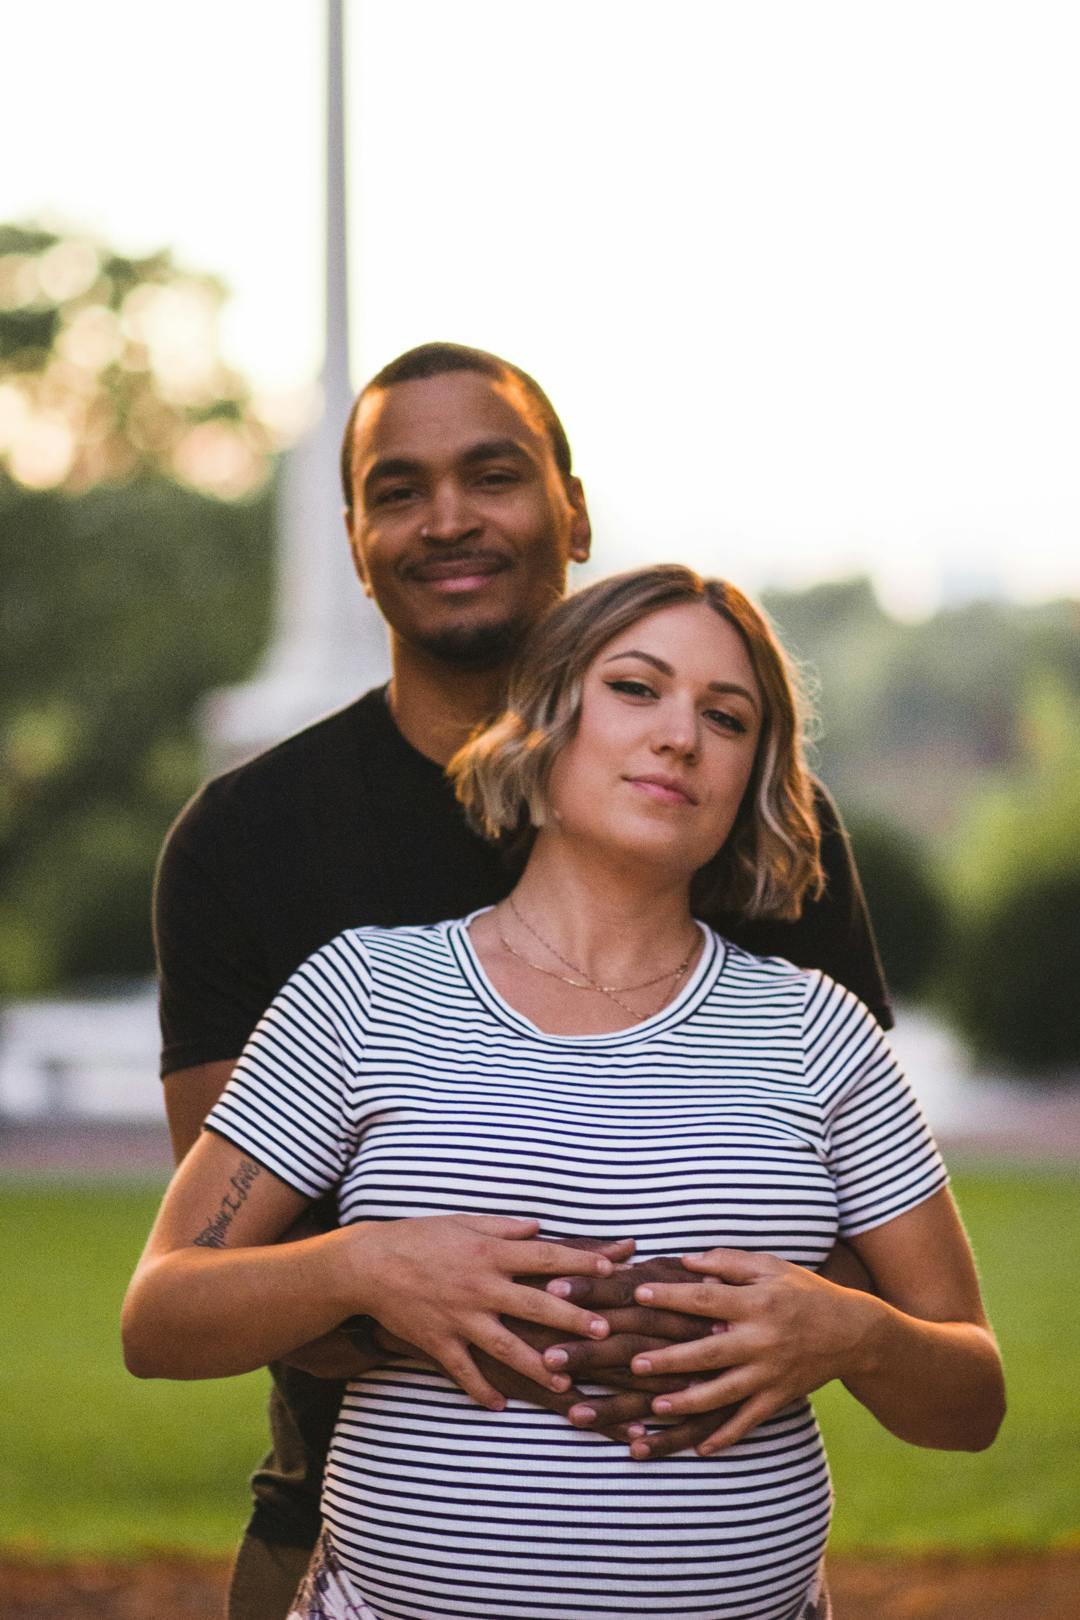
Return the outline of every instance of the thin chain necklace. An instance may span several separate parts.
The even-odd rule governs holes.
[[[636,992],[663,983],[668,986],[659,1004],[663,1006],[670,997],[688,968],[698,946],[698,939],[694,941],[685,957],[676,967],[638,984],[618,987],[600,984],[581,967],[568,959],[540,934],[522,915],[512,897],[508,896],[507,901],[517,920],[537,942],[580,978],[574,979],[544,967],[525,956],[510,943],[500,926],[498,930],[501,943],[514,956],[535,970],[577,989],[589,989],[604,996],[635,1018],[640,1017],[640,1011],[620,999],[622,995]]]

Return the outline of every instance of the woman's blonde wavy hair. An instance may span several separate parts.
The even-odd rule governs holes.
[[[797,918],[807,893],[817,897],[823,886],[819,827],[813,801],[813,784],[804,758],[809,709],[799,677],[763,613],[729,582],[702,578],[682,565],[664,564],[620,574],[587,587],[556,604],[532,629],[511,670],[505,709],[494,721],[477,729],[449,763],[448,772],[471,824],[491,841],[524,834],[545,824],[550,814],[547,789],[553,762],[577,731],[585,672],[612,638],[655,611],[683,603],[705,603],[736,630],[747,649],[763,700],[763,715],[752,774],[730,834],[720,852],[696,875],[693,900],[752,918]]]

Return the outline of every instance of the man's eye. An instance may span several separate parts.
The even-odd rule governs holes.
[[[502,469],[490,469],[483,472],[476,481],[484,488],[499,488],[513,485],[519,482],[518,475],[508,470]]]
[[[616,678],[606,682],[610,689],[636,697],[654,697],[655,693],[652,687],[643,681],[631,678]]]
[[[390,486],[376,492],[373,498],[373,505],[378,506],[401,504],[414,496],[417,492],[413,486],[398,485]]]

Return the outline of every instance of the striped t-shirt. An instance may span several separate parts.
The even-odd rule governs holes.
[[[426,927],[348,930],[307,960],[286,984],[257,1028],[208,1123],[309,1198],[337,1186],[341,1222],[459,1213],[537,1216],[543,1235],[635,1236],[640,1259],[726,1245],[819,1267],[839,1235],[854,1236],[910,1210],[945,1185],[945,1171],[916,1102],[878,1026],[856,997],[821,974],[743,952],[707,929],[699,965],[677,998],[647,1021],[611,1034],[572,1036],[544,1033],[502,999],[482,971],[463,920]],[[331,1447],[322,1502],[334,1549],[380,1620],[608,1620],[631,1615],[700,1620],[795,1620],[803,1614],[827,1536],[832,1497],[822,1443],[808,1402],[796,1402],[731,1448],[705,1460],[690,1452],[649,1464],[630,1460],[627,1448],[519,1401],[497,1414],[478,1407],[439,1371],[399,1359],[349,1384]]]

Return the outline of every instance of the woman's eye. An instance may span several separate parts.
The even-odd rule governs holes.
[[[655,697],[655,691],[646,682],[630,678],[617,678],[607,682],[610,689],[636,697]]]
[[[736,734],[744,734],[747,730],[746,723],[737,715],[726,711],[714,710],[705,711],[705,718],[723,730]]]

